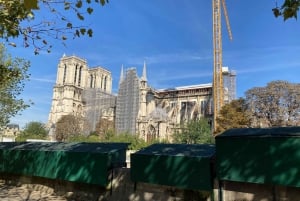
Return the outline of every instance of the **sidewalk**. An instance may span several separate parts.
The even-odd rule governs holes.
[[[6,185],[2,183],[0,183],[0,200],[3,201],[68,201],[67,199],[61,196],[57,196],[50,192],[44,192],[40,190],[36,189],[30,189],[25,186],[24,185],[19,187]]]

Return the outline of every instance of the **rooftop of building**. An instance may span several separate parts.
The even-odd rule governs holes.
[[[10,123],[12,124],[8,124],[7,123],[6,128],[13,129],[19,129],[19,125],[17,124]]]
[[[194,89],[205,88],[210,88],[212,87],[212,83],[206,83],[206,84],[190,85],[186,86],[182,86],[171,88],[162,89],[158,89],[157,92],[175,91],[186,90]]]

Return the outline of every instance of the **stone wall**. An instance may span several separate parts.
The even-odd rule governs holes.
[[[300,188],[267,185],[237,182],[222,181],[220,184],[215,179],[213,193],[179,189],[173,187],[141,183],[135,183],[130,180],[130,168],[121,168],[119,169],[114,169],[109,175],[112,181],[106,188],[101,186],[84,184],[64,181],[47,179],[35,177],[28,177],[17,175],[0,174],[0,182],[5,183],[5,185],[22,186],[31,190],[40,191],[56,196],[60,196],[64,198],[68,201],[204,201],[260,201],[300,201]]]
[[[300,188],[281,186],[270,185],[262,184],[246,183],[240,182],[222,181],[217,193],[214,195],[216,196],[215,200],[226,201],[300,201]]]
[[[37,190],[57,196],[61,196],[65,198],[69,201],[176,201],[206,201],[210,194],[209,192],[204,192],[188,190],[178,189],[172,187],[142,183],[135,183],[130,180],[130,168],[122,168],[116,169],[110,174],[112,181],[106,188],[101,186],[76,183],[58,180],[54,180],[35,177],[28,177],[17,175],[0,174],[0,180],[7,185],[22,186],[32,190]]]

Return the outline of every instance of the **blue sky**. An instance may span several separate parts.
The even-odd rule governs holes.
[[[97,6],[94,13],[84,22],[92,27],[95,35],[91,38],[85,37],[67,40],[65,47],[58,41],[53,41],[52,53],[42,53],[36,57],[33,53],[33,49],[20,47],[16,48],[8,47],[9,52],[14,56],[25,58],[31,62],[31,80],[27,82],[22,97],[26,100],[32,100],[35,104],[21,114],[11,119],[11,123],[18,123],[22,128],[27,122],[34,121],[47,122],[52,100],[52,91],[56,78],[57,65],[62,54],[75,55],[86,59],[90,67],[101,65],[112,72],[113,80],[113,92],[117,93],[119,77],[122,64],[125,68],[136,67],[140,76],[142,70],[143,62],[146,61],[148,81],[150,85],[156,89],[198,84],[212,83],[213,62],[212,19],[212,1],[190,0],[128,0],[124,1],[110,0],[109,4],[103,7]],[[227,7],[234,41],[229,40],[223,15],[223,65],[237,71],[237,96],[242,98],[248,89],[258,86],[264,86],[269,82],[275,80],[285,80],[300,83],[300,40],[299,36],[300,30],[300,22],[294,19],[289,20],[285,22],[281,19],[276,19],[271,10],[275,5],[275,0],[254,1],[236,0],[227,0]]]

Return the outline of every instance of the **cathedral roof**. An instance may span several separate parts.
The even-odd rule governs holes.
[[[189,89],[207,88],[211,88],[212,87],[212,83],[208,83],[206,84],[191,85],[185,86],[181,86],[172,88],[160,89],[157,90],[158,92],[171,91],[188,90]]]

